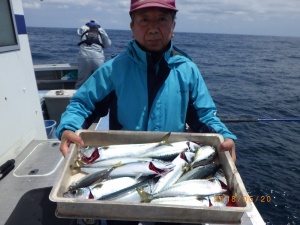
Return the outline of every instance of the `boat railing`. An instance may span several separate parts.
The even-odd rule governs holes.
[[[48,64],[34,65],[34,69],[38,90],[44,90],[65,89],[74,89],[77,78],[77,74],[78,68],[77,64],[67,63],[65,64]]]

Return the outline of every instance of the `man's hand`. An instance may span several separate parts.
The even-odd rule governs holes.
[[[81,137],[76,134],[72,131],[68,130],[64,130],[62,134],[60,146],[60,150],[64,157],[65,157],[67,153],[71,143],[77,144],[79,146],[83,146],[84,144],[84,143]]]
[[[236,161],[236,157],[235,144],[233,140],[231,139],[225,139],[223,143],[221,143],[218,149],[218,151],[229,151],[232,158],[235,163]]]

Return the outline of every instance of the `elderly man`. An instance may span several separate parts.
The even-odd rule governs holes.
[[[174,0],[131,0],[130,14],[131,20],[130,25],[134,39],[129,42],[126,50],[101,66],[78,90],[71,100],[66,112],[62,115],[61,122],[57,129],[57,137],[61,138],[61,144],[60,149],[63,155],[67,153],[70,142],[83,146],[83,140],[78,136],[74,132],[82,127],[88,117],[99,107],[110,107],[110,129],[116,130],[118,129],[136,131],[156,131],[185,132],[187,123],[193,132],[208,132],[219,133],[224,137],[224,141],[219,147],[218,151],[229,151],[234,161],[236,160],[234,141],[237,137],[229,131],[216,115],[216,108],[197,66],[187,55],[175,47],[171,41],[174,36],[175,20],[177,9]],[[137,224],[137,222],[123,221],[108,221],[108,224]],[[104,104],[110,95],[114,96],[107,101],[111,104]]]

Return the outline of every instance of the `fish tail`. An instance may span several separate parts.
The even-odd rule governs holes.
[[[136,189],[140,196],[141,196],[142,200],[142,202],[144,202],[149,203],[152,199],[150,193],[146,192],[144,189],[144,187],[139,187]]]
[[[74,165],[70,165],[70,169],[72,170],[81,171],[81,167]]]
[[[169,142],[168,144],[168,140],[171,134],[171,132],[170,132],[166,134],[158,144],[157,147],[163,145],[168,145],[172,146]]]
[[[122,166],[121,160],[120,162],[116,163],[113,167],[114,170],[116,168]]]

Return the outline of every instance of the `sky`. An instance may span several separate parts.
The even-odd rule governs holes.
[[[200,0],[176,0],[176,6],[179,11],[177,14],[175,32],[215,33],[228,34],[263,35],[272,36],[283,36],[300,37],[300,0]],[[105,29],[129,30],[130,19],[129,14],[130,0],[22,0],[24,10],[26,25],[29,27],[47,27],[76,28],[80,27],[91,19],[95,20]]]

